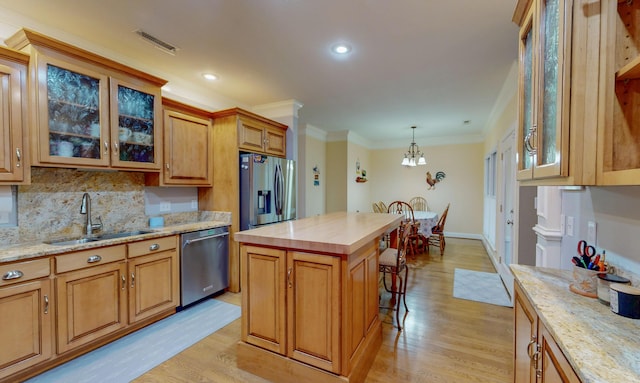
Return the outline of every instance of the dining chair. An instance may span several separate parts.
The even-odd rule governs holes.
[[[409,312],[406,300],[406,296],[408,273],[408,268],[406,263],[407,251],[410,246],[410,240],[408,236],[412,225],[408,222],[402,222],[398,229],[398,239],[397,246],[385,249],[379,256],[379,271],[382,275],[384,289],[392,295],[393,308],[396,312],[396,319],[398,330],[401,331],[402,327],[399,320],[400,302],[402,300],[406,312]],[[392,281],[391,286],[387,285],[387,274],[391,275]],[[379,306],[383,309],[389,309],[389,306]],[[404,271],[404,277],[401,275]]]
[[[387,212],[388,208],[386,204],[382,201],[380,201],[379,200],[378,205],[380,208],[382,212]]]
[[[379,205],[377,205],[379,204],[374,202],[373,204],[372,202],[372,208],[374,213],[382,213],[382,211]]]
[[[444,234],[445,225],[450,205],[449,203],[440,217],[438,223],[431,230],[432,234],[428,239],[427,251],[429,246],[435,246],[439,247],[440,251],[440,255],[442,256],[445,248],[446,242]]]
[[[421,253],[428,249],[427,239],[420,231],[420,222],[415,220],[413,208],[407,202],[401,201],[394,201],[388,206],[387,213],[400,214],[404,215],[403,222],[408,222],[412,224],[407,235],[409,239],[410,245],[408,249],[413,259],[418,253],[418,250]],[[391,246],[393,246],[394,242],[392,237]]]
[[[409,203],[415,211],[428,211],[428,205],[426,199],[423,197],[413,197],[409,202]]]

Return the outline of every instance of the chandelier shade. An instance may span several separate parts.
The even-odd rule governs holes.
[[[409,167],[414,167],[418,165],[426,165],[426,160],[423,153],[415,142],[415,131],[416,127],[412,125],[412,141],[407,152],[404,155],[401,165]]]

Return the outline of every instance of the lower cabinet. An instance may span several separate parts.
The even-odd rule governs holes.
[[[57,330],[57,353],[63,353],[124,328],[127,326],[126,258],[126,245],[118,245],[64,254],[55,257],[56,266]]]
[[[179,303],[179,268],[178,251],[179,235],[163,237],[83,250],[27,261],[0,264],[0,343],[6,347],[0,347],[0,382],[9,382],[23,379],[60,363],[58,359],[67,359],[91,349],[108,339],[114,339],[165,316],[172,314]]]
[[[0,349],[0,380],[51,358],[53,354],[52,339],[53,309],[54,300],[51,291],[49,259],[43,259],[7,265],[0,265],[0,274],[2,278],[0,282],[0,340],[3,345]]]
[[[562,352],[545,326],[539,319],[532,305],[523,293],[520,287],[516,282],[515,288],[514,311],[515,332],[514,339],[514,383],[579,383],[580,381]]]
[[[291,360],[344,377],[349,377],[354,369],[359,371],[367,353],[376,348],[372,345],[379,334],[380,324],[378,317],[378,278],[377,247],[373,243],[350,255],[332,254],[318,254],[292,250],[271,248],[241,244],[243,300],[242,329],[241,339],[247,344],[281,355],[284,359],[269,367],[266,362],[257,368],[271,369],[270,379],[285,379],[278,374],[284,360]],[[254,359],[243,351],[241,358]],[[288,380],[295,381],[296,377],[288,376]],[[307,381],[315,381],[312,377],[307,376]],[[329,379],[325,376],[317,379]],[[298,371],[297,367],[289,367]]]
[[[177,249],[178,236],[167,237],[135,242],[128,245],[129,307],[129,324],[135,323],[171,309],[175,309],[179,304],[179,269]]]

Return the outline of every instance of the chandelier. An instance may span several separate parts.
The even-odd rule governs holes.
[[[414,167],[417,165],[426,165],[426,161],[423,153],[415,142],[415,132],[416,126],[411,127],[413,133],[412,136],[413,136],[412,141],[409,147],[409,149],[404,155],[401,165],[409,167]]]

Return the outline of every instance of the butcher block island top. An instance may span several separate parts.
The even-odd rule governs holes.
[[[238,367],[274,382],[364,382],[382,341],[382,329],[378,314],[378,261],[380,236],[398,227],[403,216],[388,214],[339,212],[271,225],[235,233],[234,239],[240,243],[242,304],[242,330],[237,357]]]
[[[389,230],[398,226],[403,216],[392,214],[338,212],[270,225],[250,230],[242,231],[235,233],[234,237],[236,241],[240,242],[293,249],[340,254],[350,254],[375,238],[380,236]]]

